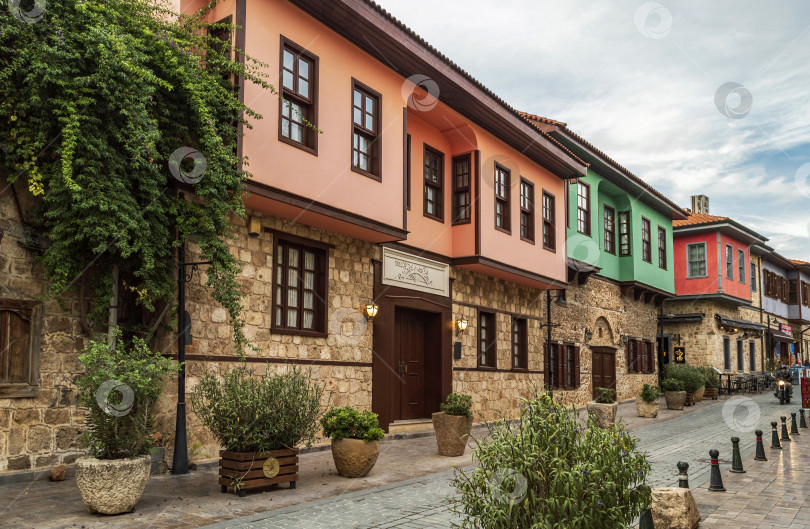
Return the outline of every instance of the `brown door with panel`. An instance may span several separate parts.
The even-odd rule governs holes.
[[[400,385],[400,419],[404,420],[425,418],[426,414],[424,405],[425,387],[425,346],[426,324],[425,312],[403,308],[397,308],[396,321],[396,336],[397,349],[395,357],[397,363],[394,367],[397,371],[397,380]]]
[[[616,355],[614,349],[606,348],[592,348],[592,395],[594,399],[597,393],[596,388],[616,388],[616,368],[615,363]]]

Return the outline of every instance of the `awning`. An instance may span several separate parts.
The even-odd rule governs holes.
[[[782,341],[790,342],[794,342],[795,340],[793,336],[786,333],[780,330],[771,328],[770,332],[774,339]]]
[[[763,324],[757,323],[746,320],[728,317],[717,313],[714,317],[720,321],[720,325],[740,329],[756,331],[764,331],[768,328]]]
[[[701,322],[705,316],[705,313],[685,313],[683,314],[667,314],[663,315],[663,323],[686,323]],[[661,318],[659,315],[659,321]]]

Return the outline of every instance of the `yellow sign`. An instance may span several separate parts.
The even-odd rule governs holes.
[[[273,478],[277,476],[280,468],[279,462],[275,457],[270,457],[265,460],[262,468],[264,473],[265,477],[269,478]]]
[[[673,350],[674,362],[677,363],[685,363],[685,347],[674,347]]]

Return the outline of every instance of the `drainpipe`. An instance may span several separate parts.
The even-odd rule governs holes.
[[[763,302],[762,279],[763,272],[762,267],[762,259],[760,255],[757,264],[758,269],[757,278],[758,289],[759,305],[760,324],[763,323]],[[765,360],[766,356],[765,353],[766,341],[764,336],[760,337],[761,345],[761,361],[762,371],[765,372]]]

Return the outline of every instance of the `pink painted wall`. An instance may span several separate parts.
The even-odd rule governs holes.
[[[688,295],[712,293],[717,293],[718,289],[717,264],[717,241],[715,232],[681,235],[675,232],[674,237],[675,291],[676,295]],[[706,242],[707,266],[708,277],[687,279],[688,269],[687,244]]]
[[[749,246],[732,237],[721,233],[722,255],[722,269],[723,277],[722,288],[724,293],[730,295],[747,300],[751,299],[750,283],[749,254]],[[734,279],[731,280],[726,277],[725,252],[727,243],[732,246],[733,268],[733,273]],[[743,250],[745,254],[744,262],[746,263],[745,271],[744,284],[740,283],[739,270],[739,259],[738,261],[739,250]]]

